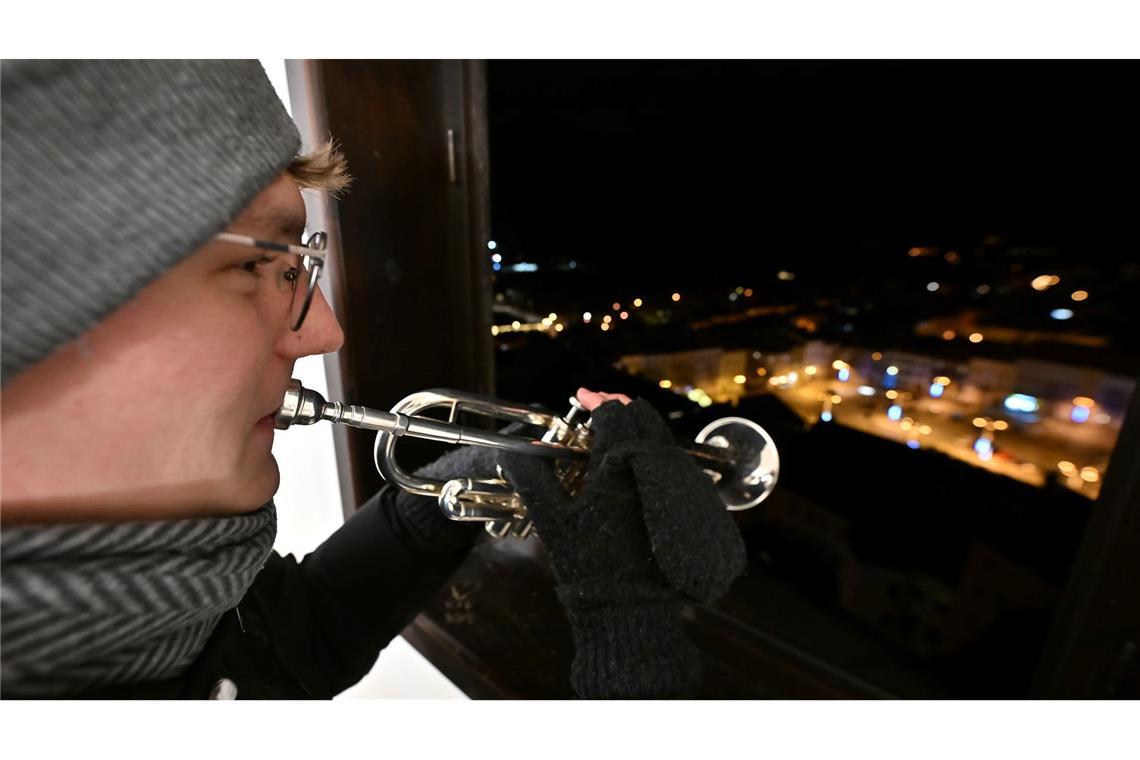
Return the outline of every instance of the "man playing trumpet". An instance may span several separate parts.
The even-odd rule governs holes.
[[[257,62],[5,62],[3,63],[2,413],[0,692],[6,697],[331,697],[360,680],[384,648],[467,556],[481,526],[447,520],[433,500],[386,487],[301,562],[272,553],[278,468],[270,452],[274,418],[297,358],[339,350],[344,335],[318,287],[325,236],[302,237],[306,224],[300,189],[340,191],[348,184],[344,159],[329,146],[300,157],[297,131]],[[582,389],[577,397],[594,416],[594,440],[584,489],[573,499],[562,491],[546,461],[464,448],[428,466],[434,476],[479,476],[500,466],[526,502],[550,557],[576,645],[572,684],[580,697],[692,696],[699,683],[699,657],[680,627],[683,601],[715,599],[744,568],[744,548],[734,525],[693,463],[675,448],[662,421],[645,402]]]

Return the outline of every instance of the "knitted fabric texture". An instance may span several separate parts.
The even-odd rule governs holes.
[[[222,229],[292,161],[300,146],[298,131],[257,61],[6,61],[0,64],[0,209],[2,276],[0,287],[0,382],[4,382],[84,332]]]
[[[68,696],[89,687],[167,678],[179,675],[198,656],[222,614],[239,602],[270,555],[276,534],[276,513],[272,501],[254,512],[225,518],[201,518],[167,521],[25,526],[0,530],[0,694],[6,697]]]
[[[526,503],[549,556],[559,596],[571,624],[576,649],[570,677],[577,696],[585,698],[641,698],[694,696],[700,685],[700,654],[685,637],[681,617],[684,597],[707,601],[722,595],[746,566],[743,541],[708,480],[684,454],[677,451],[667,428],[649,405],[639,399],[628,406],[608,401],[593,413],[589,470],[580,494],[568,497],[547,462],[510,452],[499,453],[503,469]]]

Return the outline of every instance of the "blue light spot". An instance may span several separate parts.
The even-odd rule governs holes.
[[[497,243],[493,240],[489,240],[487,243],[487,248],[490,250],[495,250],[497,247]]]
[[[940,398],[943,394],[944,386],[938,383],[932,383],[930,387],[930,396],[933,398]]]
[[[500,262],[495,262],[491,265],[494,271],[499,271],[503,268]]]
[[[850,377],[850,371],[846,368],[838,370],[837,377],[840,382],[847,382]]]
[[[907,447],[912,450],[920,448],[919,440],[912,439],[907,441]]]
[[[973,446],[974,451],[984,460],[988,460],[992,455],[993,449],[991,440],[980,436],[975,442]]]
[[[897,387],[898,380],[897,375],[891,375],[889,374],[884,376],[883,383],[883,387],[887,389],[893,389]]]
[[[1050,316],[1056,320],[1067,320],[1072,318],[1074,314],[1072,310],[1065,308],[1059,308],[1051,311]]]
[[[888,418],[894,421],[900,420],[902,416],[902,407],[897,404],[892,404],[888,409],[887,414]]]
[[[1038,400],[1034,396],[1019,393],[1015,393],[1008,396],[1004,401],[1004,405],[1009,411],[1028,413],[1037,411],[1040,407]]]
[[[823,411],[820,416],[820,420],[824,422],[830,422],[832,419],[832,413],[829,411]]]
[[[1080,423],[1086,422],[1090,416],[1090,408],[1083,406],[1073,406],[1070,417],[1073,422]]]

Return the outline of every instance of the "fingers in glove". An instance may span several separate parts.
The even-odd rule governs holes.
[[[523,454],[512,451],[499,451],[498,460],[506,478],[514,490],[519,493],[530,514],[541,531],[542,525],[552,519],[558,519],[568,513],[571,499],[565,492],[554,471],[552,463],[545,458]]]
[[[643,515],[657,566],[673,586],[695,600],[705,602],[722,597],[735,579],[743,573],[747,565],[745,546],[735,522],[717,495],[710,481],[681,450],[673,449],[660,452],[655,456],[637,455],[630,458],[643,509]]]
[[[633,415],[637,425],[639,439],[653,442],[663,445],[674,445],[674,437],[668,426],[655,409],[645,399],[637,399],[630,404],[629,410]]]

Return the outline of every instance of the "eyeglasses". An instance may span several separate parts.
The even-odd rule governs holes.
[[[304,320],[316,290],[318,281],[325,262],[327,243],[327,235],[323,232],[315,232],[303,246],[282,244],[231,233],[218,233],[214,238],[222,242],[251,247],[283,254],[282,259],[293,259],[293,265],[286,268],[281,272],[280,287],[290,292],[290,322],[292,331],[299,331]],[[305,291],[299,295],[297,286],[299,279],[305,282]]]

